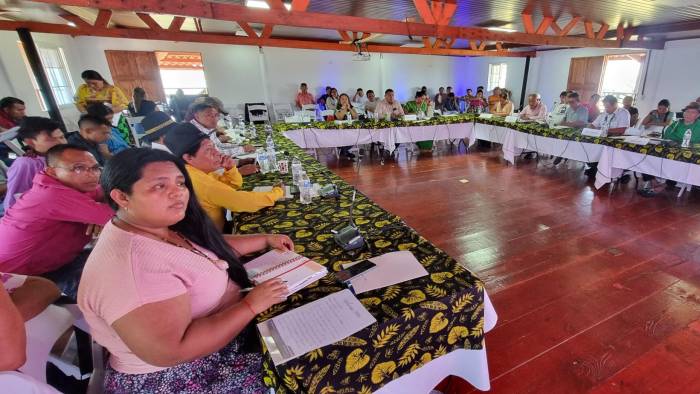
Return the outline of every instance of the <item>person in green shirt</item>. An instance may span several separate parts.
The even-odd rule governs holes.
[[[421,114],[426,115],[428,111],[428,103],[426,99],[425,93],[421,91],[416,92],[415,99],[412,101],[407,102],[404,106],[404,112],[410,114]],[[420,141],[416,143],[421,151],[426,151],[432,149],[433,141]]]
[[[700,143],[700,111],[700,103],[696,102],[692,102],[683,110],[683,119],[678,120],[671,124],[663,133],[665,139],[682,143],[687,130],[691,130],[691,144]],[[653,191],[652,184],[653,176],[644,173],[642,177],[644,182],[642,188],[638,193],[644,197],[653,197],[657,194]],[[676,181],[667,180],[666,184],[669,189],[676,185]]]
[[[413,101],[406,102],[404,106],[404,112],[410,114],[418,114],[422,112],[423,114],[427,113],[428,105],[423,92],[421,91],[417,91],[415,97]]]
[[[700,115],[700,103],[692,102],[684,109],[683,115],[683,119],[676,121],[664,131],[664,138],[667,139],[682,143],[685,134],[687,130],[691,130],[691,144],[700,143],[700,121],[698,118]]]

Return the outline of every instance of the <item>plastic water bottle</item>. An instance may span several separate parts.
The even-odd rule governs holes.
[[[291,167],[293,179],[293,184],[297,186],[300,186],[300,177],[303,170],[302,164],[300,160],[296,157],[295,156],[292,162]]]
[[[691,129],[687,129],[684,135],[682,142],[682,147],[685,148],[689,148],[691,144],[692,133]]]
[[[262,150],[258,153],[257,158],[257,160],[260,167],[260,172],[263,174],[270,172],[270,164],[268,159],[268,155],[266,150]]]
[[[302,172],[300,176],[300,204],[309,204],[313,201],[311,195],[312,187],[311,182],[308,176],[305,172]]]
[[[277,168],[277,160],[276,156],[275,145],[271,133],[269,133],[266,142],[266,148],[268,160],[269,162],[270,172],[274,172]]]

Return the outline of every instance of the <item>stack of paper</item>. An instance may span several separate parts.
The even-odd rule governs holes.
[[[341,340],[352,335],[377,321],[348,289],[332,294],[275,317],[257,325],[259,331],[276,366],[314,350]]]
[[[377,266],[364,273],[356,276],[350,279],[354,292],[358,294],[385,287],[428,275],[428,273],[425,269],[410,251],[400,251],[388,253],[368,259]],[[358,262],[343,265],[344,270]]]
[[[257,285],[273,278],[279,278],[286,282],[290,294],[298,291],[310,284],[324,277],[327,273],[327,269],[319,264],[292,251],[283,252],[278,250],[271,250],[265,254],[251,261],[244,265],[248,275],[252,282]]]

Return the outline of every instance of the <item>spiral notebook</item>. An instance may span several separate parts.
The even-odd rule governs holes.
[[[294,293],[302,289],[312,283],[324,277],[327,273],[327,269],[323,266],[311,260],[292,251],[283,252],[278,250],[271,250],[263,255],[245,264],[244,266],[251,281],[256,285],[274,278],[279,278],[285,281],[290,293]]]

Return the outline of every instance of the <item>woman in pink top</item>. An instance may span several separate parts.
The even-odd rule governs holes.
[[[130,149],[115,155],[108,163],[101,180],[110,204],[116,211],[116,217],[106,225],[85,266],[78,293],[78,301],[96,341],[108,349],[111,354],[104,384],[107,393],[170,392],[213,392],[262,393],[261,353],[243,351],[245,329],[257,314],[286,299],[287,287],[278,280],[271,280],[256,287],[243,298],[240,289],[251,285],[237,257],[267,248],[294,249],[291,240],[283,235],[222,236],[194,198],[192,184],[183,165],[172,155],[164,151],[147,149]]]

